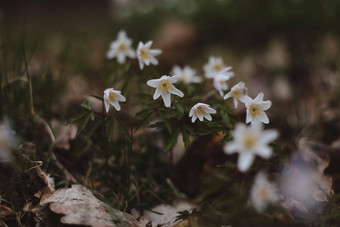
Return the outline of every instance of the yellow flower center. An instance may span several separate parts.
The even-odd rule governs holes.
[[[115,92],[111,91],[110,90],[109,97],[109,101],[115,101],[117,96]]]
[[[232,96],[237,99],[241,98],[242,94],[241,89],[236,89],[232,91]]]
[[[144,48],[143,48],[141,49],[140,50],[140,57],[145,60],[146,59],[150,58],[149,57],[149,50]]]
[[[266,200],[268,196],[268,195],[267,191],[265,187],[261,187],[258,192],[258,195],[261,199]]]
[[[208,109],[204,106],[199,106],[193,111],[197,114],[196,115],[200,116],[206,113],[206,109]]]
[[[244,147],[248,148],[248,149],[253,147],[256,144],[257,138],[256,134],[250,133],[246,133],[248,134],[244,135],[243,142],[242,140]]]
[[[164,79],[162,79],[159,85],[159,89],[163,92],[169,91],[171,89],[171,85],[173,85],[168,81]]]
[[[261,115],[263,111],[260,105],[256,104],[251,104],[249,108],[249,113],[254,117],[256,117],[260,115],[260,113]]]
[[[221,65],[217,64],[216,63],[213,67],[213,69],[216,73],[217,72],[221,71],[222,67]]]
[[[127,49],[127,46],[123,43],[121,43],[118,47],[118,51],[123,52]]]
[[[225,83],[225,81],[219,81],[220,85],[224,85]]]
[[[188,80],[188,76],[184,73],[181,74],[181,79],[180,80],[184,82],[187,82]]]

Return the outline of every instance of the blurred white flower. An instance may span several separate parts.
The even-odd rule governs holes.
[[[139,42],[139,44],[137,50],[137,56],[139,63],[140,69],[142,69],[144,68],[144,64],[147,65],[151,64],[156,65],[158,64],[158,60],[154,57],[159,55],[163,52],[159,49],[150,49],[152,44],[152,41],[146,42],[148,43],[143,44],[143,42]]]
[[[234,85],[231,89],[231,90],[222,98],[227,99],[231,97],[233,98],[235,109],[237,108],[238,104],[238,100],[243,103],[244,103],[244,96],[247,95],[247,89],[245,85],[245,83],[241,82],[237,83],[239,84]]]
[[[263,172],[259,172],[256,177],[251,190],[250,199],[251,203],[257,212],[263,212],[265,209],[268,203],[275,203],[279,201],[279,195],[276,188],[268,181],[266,176]]]
[[[252,125],[253,124],[261,122],[268,124],[269,120],[267,116],[264,111],[268,110],[271,106],[271,101],[263,101],[263,92],[259,93],[255,99],[252,99],[247,95],[244,96],[244,102],[247,109],[246,111],[247,115],[246,117],[246,121],[247,125],[250,121]]]
[[[217,112],[207,104],[201,103],[196,103],[191,109],[189,113],[189,117],[191,117],[192,124],[193,123],[195,122],[198,117],[200,121],[203,121],[203,118],[205,118],[209,121],[213,120],[210,114],[214,114]]]
[[[125,32],[126,31],[120,31],[118,34],[117,40],[111,42],[109,51],[107,53],[107,57],[108,59],[117,58],[118,63],[122,64],[125,63],[126,59],[126,57],[133,58],[135,58],[135,52],[131,47],[131,43],[132,43],[131,39],[128,38]]]
[[[121,108],[119,102],[125,102],[126,100],[124,96],[122,94],[121,96],[121,91],[117,90],[114,90],[113,88],[109,88],[105,90],[104,93],[103,100],[104,98],[104,104],[106,112],[107,113],[109,112],[110,106],[111,104],[118,112]]]
[[[228,81],[232,76],[233,78],[234,73],[232,72],[228,72],[229,68],[228,67],[223,69],[219,72],[218,72],[214,78],[214,82],[213,82],[215,89],[217,89],[220,95],[223,96],[223,92],[227,90],[228,88],[228,84],[225,82]]]
[[[179,81],[181,81],[186,84],[194,83],[198,83],[201,82],[201,78],[196,74],[196,70],[195,70],[189,66],[185,66],[184,68],[180,68],[179,66],[174,66],[173,71],[172,69],[172,74],[178,77]]]
[[[323,214],[325,208],[334,192],[332,188],[333,180],[331,176],[324,174],[324,170],[328,167],[329,159],[327,148],[315,142],[308,141],[304,138],[299,141],[299,150],[293,154],[292,158],[281,173],[280,182],[280,189],[287,200],[282,205],[289,209],[300,203],[299,207],[301,211],[310,212],[310,213],[315,212],[318,214]],[[291,201],[294,201],[294,206],[291,205]]]
[[[247,127],[246,125],[239,123],[235,126],[234,135],[234,140],[225,145],[224,150],[226,154],[231,154],[237,152],[239,153],[238,162],[238,167],[241,172],[247,171],[252,164],[253,161],[256,154],[264,158],[269,158],[272,154],[272,149],[267,144],[274,140],[278,137],[278,132],[275,130],[263,130],[261,124],[255,124]]]
[[[221,70],[225,70],[225,72],[231,69],[231,67],[225,67],[225,66],[221,57],[217,57],[211,56],[210,55],[208,63],[203,66],[204,71],[205,73],[205,77],[208,78],[214,78]],[[232,73],[231,71],[230,73]]]
[[[178,77],[174,76],[170,77],[170,76],[163,75],[162,77],[158,79],[154,79],[147,81],[147,85],[151,87],[156,88],[153,98],[154,100],[162,96],[163,101],[166,107],[170,107],[171,105],[171,94],[174,94],[180,97],[184,97],[184,94],[173,85],[178,79]]]
[[[12,130],[9,125],[9,122],[5,121],[4,122],[0,124],[0,161],[2,161],[7,162],[11,160],[11,149],[15,147],[17,144],[17,140]]]

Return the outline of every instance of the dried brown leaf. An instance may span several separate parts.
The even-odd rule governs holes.
[[[110,208],[100,201],[93,195],[91,191],[84,186],[75,184],[70,188],[64,189],[60,189],[56,191],[52,194],[42,198],[39,205],[43,206],[49,204],[50,209],[54,212],[60,214],[65,214],[61,219],[61,223],[65,224],[86,225],[100,227],[119,227],[130,226],[141,227],[141,225],[130,215],[114,209]]]

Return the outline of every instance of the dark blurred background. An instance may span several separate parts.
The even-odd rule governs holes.
[[[282,140],[294,149],[295,142],[304,137],[329,146],[333,159],[338,160],[340,147],[340,81],[339,70],[340,0],[212,0],[208,1],[204,0],[111,0],[94,1],[88,0],[56,0],[52,1],[38,0],[25,1],[17,0],[2,0],[0,4],[1,38],[7,53],[5,61],[9,66],[11,57],[20,52],[23,42],[30,56],[30,68],[32,72],[47,69],[53,72],[53,77],[67,78],[67,85],[58,107],[68,106],[64,102],[78,102],[87,94],[100,91],[105,84],[105,71],[101,70],[106,61],[105,55],[111,41],[115,39],[119,30],[124,29],[133,40],[134,48],[139,41],[154,40],[155,47],[163,49],[159,67],[161,73],[167,74],[175,64],[182,65],[188,64],[194,67],[202,74],[202,67],[210,55],[222,56],[227,66],[232,66],[236,76],[230,82],[231,86],[241,80],[247,83],[250,96],[254,97],[260,91],[264,92],[265,98],[274,101],[270,112],[271,127],[279,129]],[[338,170],[331,162],[330,171],[334,173]],[[335,175],[335,182],[340,179]]]

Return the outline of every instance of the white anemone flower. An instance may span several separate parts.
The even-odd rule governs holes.
[[[125,63],[126,59],[126,57],[133,58],[135,58],[136,55],[134,50],[131,48],[132,40],[128,38],[125,32],[126,31],[120,31],[118,34],[117,40],[111,42],[109,51],[107,53],[107,57],[108,59],[117,58],[118,63],[122,64]]]
[[[250,200],[253,207],[254,207],[256,211],[260,213],[264,211],[269,203],[275,203],[279,201],[279,196],[278,191],[274,186],[273,184],[269,182],[266,175],[262,172],[258,173],[253,184],[250,195]]]
[[[178,77],[180,79],[178,80],[184,83],[184,84],[197,83],[201,82],[201,78],[196,74],[196,70],[195,70],[189,66],[185,66],[184,68],[180,68],[179,66],[174,66],[173,71],[172,69],[172,74]]]
[[[159,49],[150,49],[153,42],[151,41],[146,42],[148,43],[143,44],[143,42],[139,42],[139,44],[137,50],[137,55],[139,63],[139,64],[141,71],[144,67],[144,64],[147,65],[151,64],[156,65],[158,64],[158,60],[154,57],[159,55],[163,52]]]
[[[0,161],[7,162],[11,161],[11,149],[15,147],[17,144],[17,140],[14,134],[14,133],[10,127],[9,122],[5,120],[1,125],[0,123]]]
[[[203,67],[205,73],[205,77],[208,78],[213,78],[222,70],[227,69],[225,70],[229,70],[232,68],[230,67],[225,67],[223,60],[221,57],[217,57],[211,56],[210,55],[208,63],[206,63]]]
[[[261,124],[255,124],[248,127],[244,124],[238,123],[235,128],[234,133],[234,140],[225,145],[224,150],[226,154],[231,154],[237,152],[239,153],[238,162],[238,169],[242,172],[247,171],[252,164],[256,154],[264,158],[269,158],[272,154],[272,149],[267,144],[274,140],[278,137],[278,132],[275,130],[263,130]]]
[[[234,73],[232,72],[228,72],[229,68],[227,67],[223,69],[214,77],[214,79],[213,83],[215,88],[219,93],[221,96],[222,98],[224,94],[222,93],[227,90],[228,90],[228,86],[227,82],[230,78],[234,76]]]
[[[255,99],[251,99],[248,95],[244,96],[244,102],[247,109],[246,111],[247,115],[246,117],[246,121],[247,125],[250,121],[252,125],[253,124],[261,122],[268,124],[269,120],[267,116],[264,111],[268,110],[271,106],[271,101],[263,101],[263,92],[259,93]]]
[[[191,109],[189,113],[189,117],[191,117],[192,124],[193,123],[195,122],[197,118],[201,121],[203,121],[203,118],[205,118],[209,121],[213,120],[210,114],[215,114],[216,112],[217,111],[210,107],[210,105],[202,103],[196,103]]]
[[[238,105],[238,101],[241,101],[239,102],[244,103],[244,96],[247,95],[247,89],[244,82],[239,82],[238,84],[234,85],[231,89],[223,98],[223,99],[227,99],[232,97],[234,102],[235,109],[236,109]]]
[[[147,85],[151,87],[156,88],[153,98],[155,100],[161,96],[166,107],[170,107],[171,105],[171,94],[178,95],[176,96],[182,97],[185,95],[172,84],[178,81],[178,77],[174,76],[170,77],[170,76],[163,75],[162,77],[158,79],[154,79],[147,81]]]
[[[104,91],[104,96],[103,96],[106,113],[108,113],[110,108],[110,105],[114,107],[117,111],[120,111],[121,108],[119,102],[125,102],[126,100],[126,99],[122,94],[121,96],[121,91],[117,90],[112,89],[114,88],[109,88]]]

